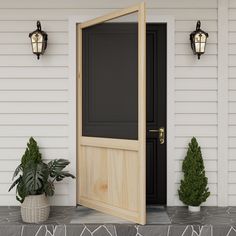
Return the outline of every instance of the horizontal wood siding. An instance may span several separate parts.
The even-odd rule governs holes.
[[[36,26],[35,19],[29,10],[19,9],[1,9],[0,12],[7,12],[13,17],[1,17],[0,22],[0,127],[0,205],[13,205],[18,204],[15,198],[15,190],[9,193],[8,190],[14,169],[19,163],[20,159],[24,152],[26,144],[31,135],[37,140],[44,158],[48,161],[55,158],[65,158],[70,159],[75,157],[70,156],[68,127],[69,123],[69,94],[70,94],[68,82],[68,20],[60,16],[55,16],[54,11],[49,14],[49,20],[46,19],[41,21],[42,27],[49,35],[49,42],[48,49],[45,55],[38,60],[31,52],[31,47],[28,35]],[[56,191],[55,196],[51,200],[52,205],[73,205],[74,203],[70,201],[70,192],[69,185],[70,179],[56,185]],[[39,16],[42,11],[39,9],[37,11]],[[26,18],[22,21],[21,15]],[[54,17],[50,20],[50,15]]]
[[[177,191],[180,181],[183,176],[181,171],[182,161],[186,154],[188,144],[193,136],[195,136],[202,148],[202,152],[205,163],[206,174],[209,179],[209,187],[212,194],[204,205],[217,205],[217,197],[218,193],[217,184],[217,173],[218,169],[217,164],[218,155],[217,150],[217,115],[218,111],[217,100],[217,65],[217,12],[215,8],[216,2],[212,1],[210,7],[208,4],[208,9],[203,10],[208,12],[202,16],[197,16],[202,11],[196,11],[190,7],[186,9],[181,9],[182,13],[182,17],[177,14],[176,19],[175,66],[175,152],[175,171],[176,175],[175,182],[175,205],[182,205],[178,198]],[[202,26],[210,35],[207,46],[206,53],[199,61],[192,53],[189,42],[189,35],[195,28],[197,19],[201,19]]]
[[[228,177],[228,205],[236,205],[236,148],[236,65],[235,61],[236,57],[236,8],[235,1],[229,0],[229,18],[228,22],[229,32],[228,31],[229,43],[228,57],[229,63],[229,75],[228,82],[229,80],[228,95],[229,112],[228,137],[228,144],[229,148],[228,157],[228,164],[229,168]]]
[[[0,158],[0,205],[16,204],[14,193],[7,193],[7,189],[11,181],[11,176],[24,151],[25,145],[29,137],[33,136],[37,139],[44,157],[48,160],[61,157],[71,159],[76,157],[70,155],[69,117],[70,113],[70,91],[68,75],[68,16],[73,15],[101,15],[117,8],[122,8],[137,2],[136,0],[122,1],[110,1],[106,0],[98,1],[55,0],[49,1],[44,0],[37,2],[37,8],[34,2],[28,0],[16,1],[2,1],[0,8]],[[147,0],[148,14],[153,15],[173,15],[175,19],[175,111],[175,156],[167,158],[175,158],[175,182],[174,201],[175,205],[181,205],[177,195],[177,190],[180,182],[182,161],[186,154],[188,144],[192,136],[196,136],[201,146],[210,188],[212,194],[204,205],[217,205],[218,158],[217,145],[218,86],[217,71],[218,64],[217,53],[218,34],[217,13],[217,0],[184,0],[180,1],[172,0]],[[229,60],[230,64],[229,71],[229,131],[229,160],[230,164],[229,181],[229,203],[236,205],[235,195],[236,179],[236,70],[236,8],[235,1],[231,0],[229,14],[230,18],[229,25]],[[35,29],[36,20],[41,20],[42,27],[49,35],[49,44],[45,55],[38,61],[31,51],[28,33]],[[206,53],[199,61],[192,53],[189,42],[189,34],[195,29],[198,18],[202,23],[202,28],[210,34],[207,46]],[[53,205],[73,205],[68,187],[70,181],[66,181],[58,186],[56,194],[52,201]]]

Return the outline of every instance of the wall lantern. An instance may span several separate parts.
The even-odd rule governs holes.
[[[200,59],[200,56],[205,53],[206,42],[208,37],[208,33],[207,33],[200,29],[201,25],[201,22],[199,21],[197,21],[196,28],[197,29],[190,34],[191,47],[193,51],[194,55],[198,55],[198,59]]]
[[[37,21],[37,30],[36,30],[29,34],[30,40],[31,38],[32,52],[37,55],[37,59],[41,58],[40,57],[40,55],[43,55],[47,47],[47,41],[48,37],[46,33],[45,32],[41,30],[41,25],[40,21]]]

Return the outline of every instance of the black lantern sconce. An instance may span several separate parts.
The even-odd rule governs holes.
[[[200,29],[201,26],[201,22],[199,21],[197,21],[196,28],[197,29],[190,34],[191,47],[193,51],[194,55],[198,55],[198,59],[200,59],[200,57],[203,53],[204,55],[207,39],[209,34]]]
[[[37,30],[36,30],[29,34],[30,40],[31,38],[32,52],[37,55],[37,59],[41,58],[40,57],[40,55],[43,55],[47,47],[47,42],[48,38],[47,34],[43,31],[41,29],[41,25],[40,21],[37,21]]]

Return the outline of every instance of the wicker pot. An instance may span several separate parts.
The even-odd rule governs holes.
[[[200,212],[200,206],[188,206],[188,210],[191,212]]]
[[[22,219],[24,222],[31,223],[38,223],[46,221],[48,219],[50,210],[50,206],[48,200],[49,199],[43,194],[40,195],[33,195],[27,196],[21,206],[21,213]]]

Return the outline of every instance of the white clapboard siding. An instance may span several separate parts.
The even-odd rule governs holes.
[[[231,83],[235,84],[235,81],[234,81],[236,77],[236,68],[234,67],[229,67],[229,78],[232,78],[234,80],[229,80],[230,85]]]
[[[217,185],[217,161],[218,157],[217,152],[217,114],[218,110],[217,101],[217,63],[217,16],[215,10],[208,8],[209,14],[196,19],[195,11],[191,9],[188,13],[187,9],[182,16],[176,17],[175,52],[175,128],[175,170],[176,174],[175,183],[175,205],[182,205],[178,197],[177,192],[182,174],[181,170],[183,158],[186,156],[188,144],[193,136],[197,138],[202,151],[205,164],[206,174],[209,178],[209,185],[211,193],[210,197],[204,205],[217,205],[217,196],[218,192]],[[207,29],[210,35],[208,41],[206,54],[199,60],[193,54],[189,44],[189,35],[195,27],[197,19],[201,19],[202,28]],[[216,2],[212,3],[212,9]]]
[[[68,62],[67,61],[67,56],[65,55],[46,55],[39,60],[31,55],[11,55],[9,56],[5,55],[1,56],[0,54],[0,63],[1,67],[25,67],[23,68],[30,67],[58,67],[63,66],[61,67],[66,67]]]
[[[208,90],[206,91],[213,90],[217,90],[217,80],[214,76],[214,78],[202,78],[204,79],[196,78],[191,78],[191,76],[183,78],[178,78],[175,80],[176,86],[175,84],[176,90]],[[192,76],[195,76],[193,73]]]
[[[212,114],[217,113],[217,103],[215,102],[175,102],[175,113],[179,114],[180,113],[207,113],[209,114],[214,113]]]
[[[102,9],[101,5],[97,10],[95,7],[91,8],[81,9],[84,7],[80,6],[77,8],[70,9],[68,8],[62,9],[56,8],[50,9],[44,8],[43,11],[39,8],[32,8],[28,9],[26,7],[19,9],[14,8],[12,9],[0,9],[0,20],[26,20],[35,21],[39,19],[42,21],[53,20],[53,21],[58,20],[62,21],[63,20],[68,20],[68,15],[100,15],[105,14],[110,12],[115,9],[106,7]],[[147,7],[147,13],[153,15],[173,15],[176,20],[192,21],[196,21],[200,19],[207,21],[212,20],[216,20],[217,16],[217,8],[212,8],[204,9],[205,3],[199,8],[193,7],[192,1],[188,1],[191,5],[191,10],[185,8],[181,8],[182,5],[181,2],[175,2],[175,6],[169,7],[169,1],[165,1],[165,8],[161,8],[163,1],[161,0],[160,4],[155,8]],[[128,4],[127,0],[120,8],[122,8]],[[107,5],[109,6],[112,1]],[[44,4],[48,6],[48,3]],[[99,0],[99,5],[101,2]]]
[[[30,0],[14,1],[2,1],[0,5],[0,205],[17,205],[13,192],[9,195],[6,191],[13,171],[24,152],[26,143],[30,136],[34,136],[37,140],[44,158],[48,160],[55,158],[71,158],[70,142],[72,141],[68,131],[70,108],[70,92],[68,76],[68,17],[72,15],[99,15],[137,3],[137,0],[130,0],[112,1],[106,0],[96,1],[56,0],[48,1],[44,0],[37,2],[37,6]],[[217,205],[217,89],[217,38],[218,34],[217,15],[217,0],[183,0],[179,1],[173,0],[147,0],[147,14],[154,15],[171,15],[175,17],[175,83],[175,143],[175,158],[176,190],[180,180],[182,160],[186,154],[188,143],[192,136],[196,136],[202,148],[202,152],[212,194],[204,205]],[[197,19],[201,19],[203,29],[210,33],[206,54],[199,60],[192,53],[189,42],[189,35],[195,28]],[[49,34],[48,47],[45,54],[38,60],[31,52],[31,48],[28,33],[36,28],[36,20],[41,20],[42,28]],[[71,205],[69,186],[70,180],[57,187],[57,194],[51,200],[52,205]],[[236,78],[236,70],[231,66],[230,71],[231,79]],[[232,44],[231,63],[234,67],[234,56],[232,52],[236,51],[236,47]],[[182,205],[175,191],[174,200],[175,205]],[[230,124],[234,126],[234,109],[231,111]],[[231,33],[234,34],[235,26],[230,22]],[[234,103],[234,90],[230,96]],[[234,156],[234,149],[231,148],[231,156]],[[234,16],[230,11],[231,21]],[[1,178],[7,181],[1,182]],[[231,40],[235,39],[233,34]]]
[[[216,137],[217,135],[217,126],[214,125],[210,126],[203,126],[199,125],[195,126],[186,126],[176,125],[175,132],[176,133],[176,137],[183,137],[181,136],[188,137],[196,136],[207,137]]]
[[[68,114],[64,113],[60,114],[57,113],[53,114],[44,113],[46,114],[39,113],[41,114],[22,114],[18,113],[18,114],[1,113],[0,118],[0,124],[3,125],[50,125],[67,125],[68,119]]]
[[[47,160],[62,158],[68,158],[69,153],[68,148],[69,147],[62,147],[65,145],[58,147],[50,147],[52,148],[46,147],[48,148],[42,147],[40,148],[40,152],[41,152],[43,159],[49,159]],[[25,147],[23,148],[17,148],[15,143],[15,146],[7,148],[8,147],[0,148],[0,160],[18,160],[21,158],[25,151]],[[37,137],[35,137],[36,140],[40,139]],[[41,140],[44,139],[46,140],[45,136],[44,138],[41,138]],[[38,143],[41,147],[41,143],[39,142]]]
[[[229,171],[233,171],[232,172],[236,171],[236,160],[229,160]]]
[[[29,36],[28,37],[29,33],[27,32],[24,33],[20,32],[0,32],[0,44],[4,44],[8,45],[13,44],[23,44],[30,43]],[[68,43],[68,33],[62,32],[51,32],[50,34],[50,38],[48,38],[48,42],[52,42],[55,44],[63,44]]]
[[[217,67],[201,67],[197,66],[195,67],[191,67],[187,66],[189,67],[176,67],[175,70],[175,74],[176,78],[186,78],[191,79],[189,78],[206,79],[213,79],[217,78]]]
[[[57,14],[48,11],[44,21],[40,16],[44,11],[36,9],[37,14],[35,15],[23,9],[19,10],[15,9],[1,9],[0,26],[0,124],[0,205],[15,205],[19,203],[15,200],[15,191],[8,193],[8,189],[11,182],[13,172],[25,151],[27,141],[31,135],[36,139],[40,147],[40,151],[45,160],[51,160],[57,158],[63,158],[70,159],[69,140],[68,131],[69,109],[68,70],[68,14],[68,10],[63,9]],[[38,60],[32,53],[30,42],[28,34],[36,28],[36,19],[41,20],[42,28],[49,34],[48,47],[45,54]],[[56,194],[51,200],[51,205],[71,205],[69,194],[69,182],[65,181],[56,185]]]
[[[229,145],[228,162],[229,167],[228,180],[228,201],[229,205],[236,205],[236,149],[236,62],[235,64],[236,56],[236,18],[235,16],[236,10],[235,8],[236,6],[234,2],[229,0],[230,7],[229,14],[229,70],[229,123],[228,130],[229,136],[228,141]]]
[[[236,90],[236,75],[234,79],[234,76],[233,78],[229,78],[229,89],[232,90]],[[231,67],[231,69],[232,69],[232,68]]]
[[[199,145],[202,147],[200,148],[217,148],[217,137],[197,137]],[[190,138],[188,137],[176,137],[175,142],[175,147],[178,148],[185,148],[187,147],[189,142],[190,142]]]
[[[0,114],[3,113],[25,113],[23,114],[32,113],[67,113],[68,111],[68,102],[14,102],[0,102]]]
[[[3,77],[0,81],[0,90],[28,90],[32,91],[39,90],[51,90],[49,91],[58,90],[67,90],[68,88],[68,80],[65,78],[57,78],[57,76],[55,76],[55,78],[42,77],[42,73],[38,73],[40,74],[35,74],[35,79],[33,75],[27,79],[23,76],[19,75],[19,77],[17,78],[7,79],[7,76]],[[29,69],[21,68],[27,71],[31,69]],[[47,67],[42,69],[47,70]],[[11,69],[8,68],[9,72]],[[40,71],[39,69],[38,67],[38,71]]]
[[[34,28],[36,28],[36,24],[35,20],[1,20],[0,23],[0,32],[16,32],[14,33],[20,32],[27,33]],[[51,34],[53,32],[62,32],[64,33],[68,31],[68,24],[66,20],[51,20],[49,21],[41,20],[42,30],[46,29],[48,31],[46,32]]]
[[[41,90],[35,91],[16,90],[12,91],[6,90],[2,90],[0,93],[0,102],[67,102],[68,100],[68,91],[66,90],[61,90],[45,91]]]
[[[37,142],[39,146],[46,148],[67,148],[68,146],[68,137],[53,137],[55,138],[47,137],[37,137]],[[28,137],[9,137],[11,138],[4,137],[0,137],[0,148],[9,148],[7,149],[14,148],[25,148],[25,146],[29,139]]]
[[[9,46],[5,44],[0,44],[0,55],[9,56],[13,55],[16,56],[24,56],[26,55],[31,56],[31,61],[34,57],[34,55],[32,55],[32,51],[30,43],[26,43],[28,44],[10,44]],[[48,47],[44,55],[45,56],[40,58],[42,59],[46,56],[51,55],[68,55],[68,44],[52,44],[48,43]]]
[[[213,102],[217,101],[217,91],[211,91],[213,90],[207,91],[198,90],[200,91],[195,90],[193,91],[186,90],[182,91],[183,90],[177,90],[175,93],[175,101],[180,102],[199,102],[197,101],[203,102],[201,101],[209,102]]]
[[[23,79],[30,78],[28,79],[37,78],[56,78],[58,79],[63,78],[67,78],[68,76],[68,68],[66,67],[28,67],[27,69],[23,67],[15,67],[14,70],[12,68],[6,67],[1,67],[0,79],[9,78],[25,78]],[[36,56],[32,56],[32,60],[34,60]],[[44,86],[45,87],[47,86],[47,82]],[[54,83],[55,86],[57,86],[57,83]],[[12,83],[12,86],[14,86],[14,83],[10,82]],[[28,83],[34,83],[32,82],[28,81],[30,82]],[[27,86],[27,84],[24,85]]]
[[[236,53],[236,44],[229,44],[229,46],[228,51],[229,55],[235,55]]]
[[[236,181],[236,172],[229,172],[228,179],[228,183],[231,184],[235,184],[236,183],[235,179]]]
[[[232,147],[229,148],[228,159],[231,160],[236,160],[236,147],[232,148]]]
[[[51,0],[49,3],[45,0],[41,0],[37,5],[38,8],[47,8],[51,9],[58,8],[113,8],[120,8],[125,7],[123,6],[128,4],[132,5],[138,2],[135,0],[131,0],[127,2],[127,0],[122,0],[117,2],[115,1],[110,2],[109,0],[105,0],[99,1],[99,3],[91,1],[83,1],[79,2],[75,0],[63,0],[59,2],[56,0]],[[196,2],[192,1],[184,0],[177,2],[174,0],[163,1],[161,0],[157,0],[155,1],[147,1],[147,7],[151,7],[153,8],[157,7],[162,8],[191,8],[195,9],[197,8],[201,9],[205,7],[208,8],[217,8],[217,2],[214,0],[208,0],[207,2],[203,0],[196,1]],[[8,1],[2,3],[1,7],[4,8],[35,8],[35,3],[34,3],[29,0],[22,0],[21,3]]]
[[[185,114],[176,114],[175,117],[175,121],[176,125],[212,125],[216,125],[217,123],[217,114],[189,114],[183,113]],[[230,122],[233,122],[233,118],[232,116],[232,121]],[[177,94],[177,91],[176,92]]]
[[[191,66],[198,67],[216,67],[217,65],[217,56],[215,55],[207,55],[200,60],[197,59],[197,57],[193,57],[192,55],[176,55],[175,60],[175,65],[179,67],[188,67],[186,66],[193,67]]]
[[[42,125],[38,126],[21,126],[23,125],[18,126],[14,126],[10,125],[12,126],[0,126],[0,137],[20,137],[24,136],[28,137],[33,136],[54,137],[56,136],[60,137],[64,137],[67,136],[68,132],[68,127],[63,125],[45,126]]]
[[[192,32],[194,24],[195,25],[196,25],[196,21],[194,20],[188,20],[190,21],[182,20],[177,20],[176,23],[175,27],[176,31],[181,32],[181,31],[186,32]],[[201,20],[201,24],[204,25],[205,28],[207,28],[208,32],[217,32],[217,22],[214,20]]]

